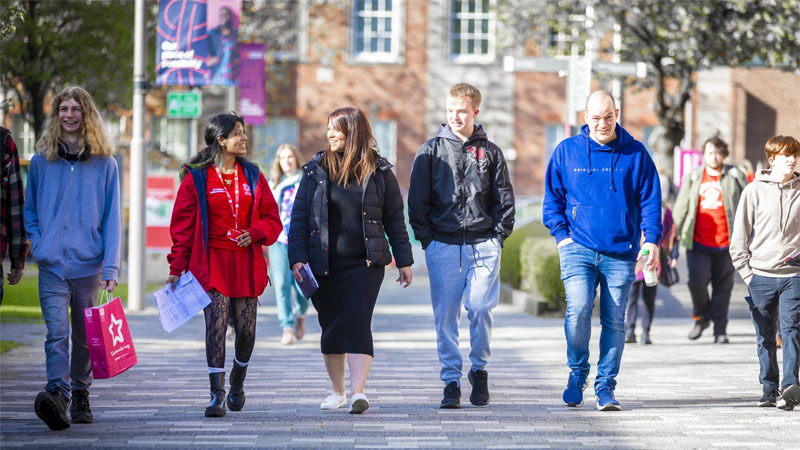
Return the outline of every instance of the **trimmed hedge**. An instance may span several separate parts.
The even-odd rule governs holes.
[[[500,281],[517,289],[521,289],[522,271],[520,261],[520,253],[523,242],[530,237],[537,237],[544,238],[549,236],[549,230],[540,223],[530,223],[530,224],[514,229],[511,235],[504,241],[501,258]]]
[[[540,312],[549,311],[564,311],[566,304],[566,299],[564,286],[560,276],[560,260],[556,244],[551,237],[544,238],[538,237],[527,237],[523,242],[520,249],[521,287],[524,290],[537,293],[544,301]]]

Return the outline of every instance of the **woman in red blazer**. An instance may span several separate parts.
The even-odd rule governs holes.
[[[181,273],[190,271],[208,293],[211,303],[204,310],[206,329],[206,354],[210,381],[211,401],[205,411],[205,417],[221,417],[225,415],[225,340],[230,306],[235,330],[235,356],[230,378],[230,391],[227,397],[227,408],[234,411],[240,411],[246,402],[243,384],[255,341],[257,297],[263,292],[268,282],[267,269],[261,246],[274,244],[282,229],[277,206],[266,181],[256,165],[246,160],[247,144],[243,119],[234,113],[216,115],[210,119],[205,131],[206,146],[184,166],[170,226],[173,245],[168,258],[171,272],[166,282],[174,287]]]

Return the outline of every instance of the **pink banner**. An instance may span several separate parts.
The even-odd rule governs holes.
[[[703,161],[703,154],[701,150],[685,149],[680,149],[680,166],[679,164],[680,173],[679,184],[682,183],[684,176],[692,170],[702,165]],[[680,185],[678,185],[679,189]]]
[[[265,83],[266,79],[265,68],[265,61],[266,45],[258,43],[239,43],[240,54],[239,65],[239,83],[240,97],[239,112],[243,117],[246,123],[252,125],[262,125],[266,117],[266,100]]]

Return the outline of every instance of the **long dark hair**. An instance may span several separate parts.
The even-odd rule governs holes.
[[[330,179],[341,185],[348,185],[352,176],[362,186],[370,174],[375,170],[377,157],[377,143],[373,136],[369,122],[361,110],[354,107],[344,107],[335,110],[328,117],[328,121],[334,129],[342,132],[345,136],[345,142],[343,158],[338,158],[331,149],[328,142],[328,151],[323,154],[322,165],[327,171]]]
[[[238,122],[244,127],[245,125],[244,119],[234,112],[215,115],[210,119],[205,129],[204,138],[206,146],[187,161],[186,165],[192,168],[203,168],[213,164],[220,164],[222,155],[218,139],[220,137],[226,139],[232,131],[234,131]],[[180,177],[181,181],[187,173],[185,166],[181,171]]]

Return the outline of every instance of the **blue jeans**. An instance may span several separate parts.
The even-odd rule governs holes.
[[[300,289],[294,280],[288,258],[288,246],[277,242],[268,247],[270,278],[274,286],[279,322],[282,328],[293,328],[295,324],[295,315],[301,315],[305,314],[309,306],[309,300],[305,298]],[[295,300],[292,299],[294,293]]]
[[[91,366],[86,338],[83,309],[94,306],[100,290],[101,274],[77,279],[62,280],[56,275],[40,266],[38,283],[41,309],[47,329],[45,345],[47,383],[45,390],[52,392],[58,392],[69,398],[70,390],[87,390],[92,382]],[[70,335],[72,340],[72,353],[70,359]]]
[[[778,390],[779,370],[777,360],[776,337],[776,315],[780,316],[780,325],[783,342],[782,346],[783,362],[783,378],[780,386],[785,388],[798,382],[798,371],[800,367],[800,311],[800,276],[788,278],[767,277],[753,274],[748,288],[750,296],[745,298],[749,306],[757,338],[757,350],[760,366],[759,380],[764,391]]]
[[[624,322],[626,305],[631,285],[635,278],[635,262],[596,252],[577,243],[571,243],[559,248],[561,275],[565,288],[567,305],[565,320],[565,331],[567,343],[567,363],[571,370],[580,372],[585,379],[590,372],[589,353],[589,343],[591,335],[591,316],[594,305],[594,300],[598,285],[600,286],[600,315],[602,327],[599,346],[600,353],[594,387],[598,389],[601,385],[607,385],[613,389],[616,384],[615,378],[619,371],[624,346],[625,334]]]
[[[492,309],[499,303],[499,276],[501,245],[497,239],[491,239],[480,243],[469,245],[451,245],[436,241],[431,242],[425,252],[427,266],[429,274],[431,298],[437,335],[437,347],[441,368],[440,377],[446,384],[455,381],[460,385],[460,379],[462,375],[462,359],[458,341],[462,299],[468,312],[471,350],[469,356],[473,370],[484,370],[489,356],[492,324]]]

